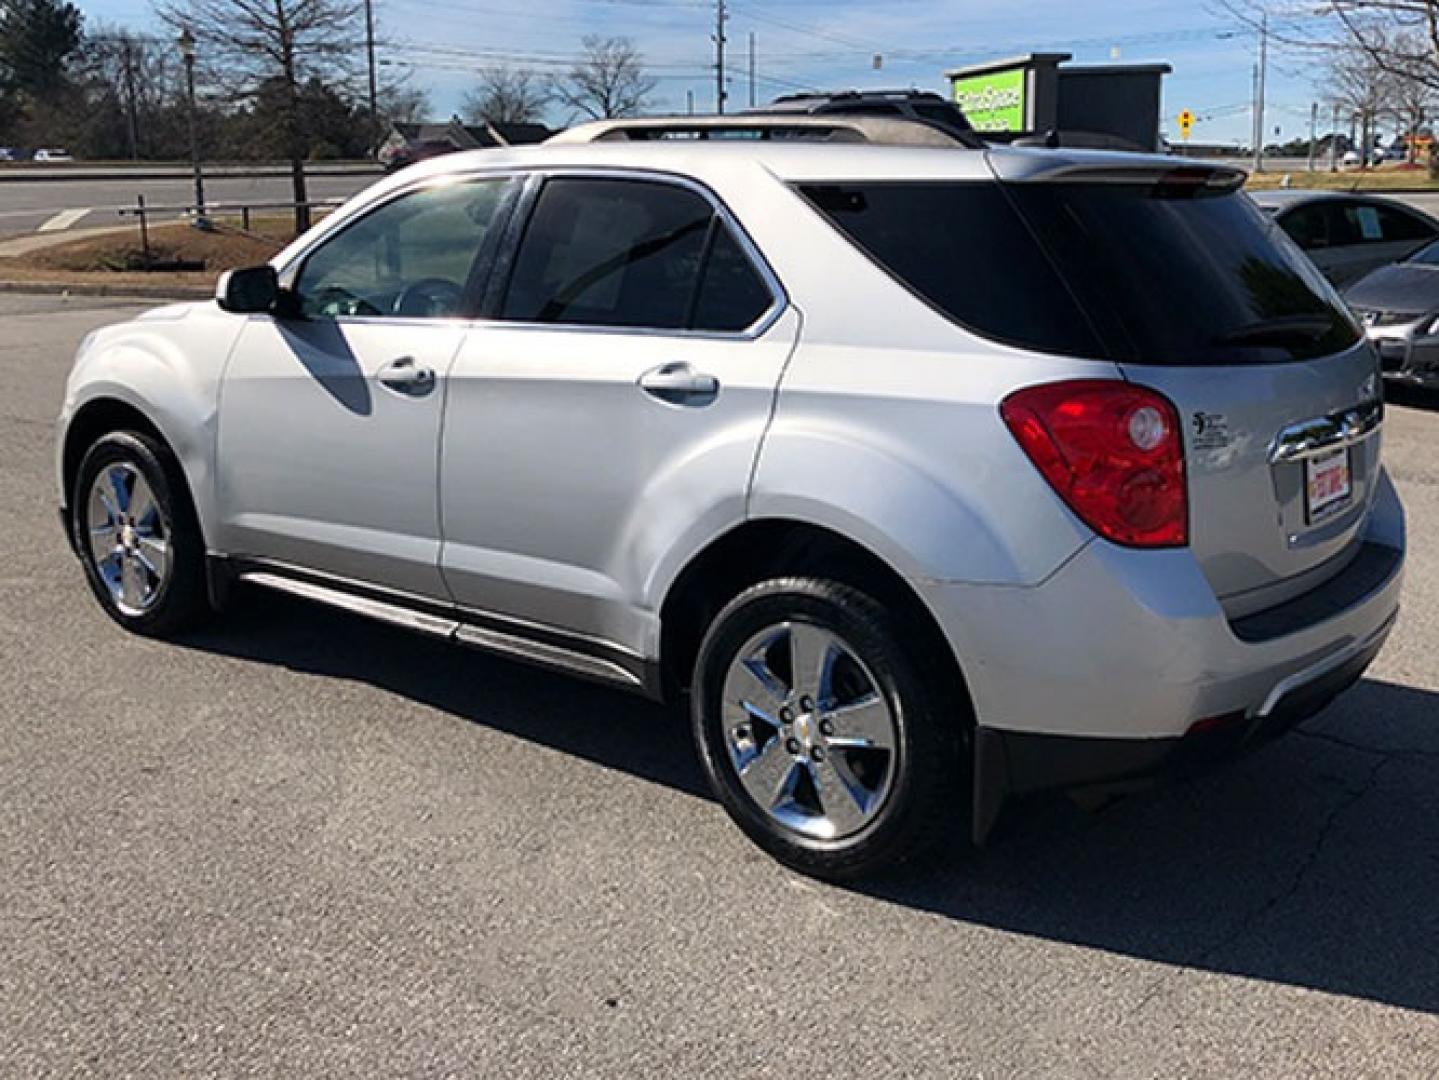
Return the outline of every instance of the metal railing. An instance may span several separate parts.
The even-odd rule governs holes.
[[[202,206],[191,204],[149,205],[142,194],[137,196],[136,207],[119,207],[116,212],[122,217],[134,217],[138,219],[144,258],[149,261],[151,257],[149,238],[149,219],[155,215],[180,215],[198,223],[216,217],[240,217],[240,231],[249,233],[254,211],[284,210],[293,212],[298,206],[307,209],[333,209],[343,204],[345,200],[340,198],[308,200],[303,202],[289,201],[269,201],[234,203],[218,203],[208,202]]]

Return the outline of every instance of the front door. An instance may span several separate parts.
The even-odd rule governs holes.
[[[221,397],[217,462],[222,548],[227,554],[263,558],[436,599],[446,596],[439,568],[440,529],[436,466],[446,373],[466,336],[472,300],[483,289],[490,244],[508,182],[502,179],[470,179],[418,188],[391,200],[335,233],[307,256],[292,283],[296,310],[290,317],[250,316],[227,366]]]

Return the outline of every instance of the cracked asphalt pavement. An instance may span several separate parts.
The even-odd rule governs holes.
[[[131,314],[134,304],[0,296],[0,505],[7,510],[0,608],[0,1075],[211,1076],[445,1075],[564,1076],[1439,1076],[1439,401],[1407,395],[1390,410],[1386,457],[1410,513],[1411,556],[1405,608],[1389,645],[1362,684],[1300,730],[1217,774],[1123,800],[1094,815],[1051,799],[1014,816],[991,847],[858,890],[823,886],[792,875],[753,850],[704,792],[683,723],[631,698],[283,599],[265,597],[177,645],[134,639],[111,625],[92,601],[55,524],[51,429],[71,352],[87,329]]]

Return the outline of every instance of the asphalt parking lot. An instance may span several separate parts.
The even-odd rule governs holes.
[[[1300,731],[1213,776],[1133,797],[1092,816],[1056,799],[1014,817],[991,847],[860,890],[822,886],[790,874],[751,848],[704,792],[684,725],[638,700],[279,598],[265,598],[176,645],[124,636],[91,600],[54,520],[52,426],[71,352],[86,331],[138,309],[100,300],[0,297],[0,503],[7,511],[0,588],[0,1075],[948,1076],[1436,1076],[1439,1068],[1439,401],[1406,396],[1389,413],[1386,457],[1410,513],[1411,557],[1405,610],[1393,639],[1363,684]]]

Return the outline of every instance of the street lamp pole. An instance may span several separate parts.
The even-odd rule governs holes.
[[[187,25],[182,30],[177,43],[180,49],[186,72],[188,128],[194,187],[194,195],[197,219],[202,219],[205,211],[205,197],[196,123],[195,77],[196,41]]]

